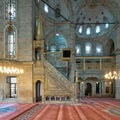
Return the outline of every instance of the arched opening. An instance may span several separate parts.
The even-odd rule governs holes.
[[[96,94],[99,94],[99,86],[100,86],[99,82],[96,82]]]
[[[40,80],[39,79],[36,83],[36,102],[42,101],[42,85]]]
[[[40,49],[39,47],[35,49],[35,59],[37,60],[41,60],[42,58],[42,52],[41,47]]]
[[[92,85],[90,83],[86,83],[85,90],[85,96],[91,96],[92,94]]]
[[[115,47],[114,48],[114,43],[112,39],[111,39],[107,42],[106,47],[106,54],[111,56],[112,55],[113,55]]]

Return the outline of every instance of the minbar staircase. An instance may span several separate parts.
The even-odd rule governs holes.
[[[73,101],[74,103],[74,98],[75,90],[74,83],[71,82],[62,74],[53,66],[47,61],[45,59],[44,63],[45,81],[45,91],[44,96],[45,94],[45,101],[50,101],[48,102],[53,101],[60,102],[60,101],[64,102],[69,101]]]

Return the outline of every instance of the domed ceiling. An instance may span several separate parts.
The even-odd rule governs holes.
[[[81,9],[80,10],[78,14],[78,17],[76,22],[77,26],[76,29],[77,35],[84,38],[87,37],[93,37],[91,38],[104,35],[106,33],[114,26],[115,22],[113,15],[112,15],[108,9],[104,6],[91,3],[90,5],[87,5]]]
[[[70,24],[75,24],[76,28],[76,33],[78,37],[83,38],[92,38],[101,36],[105,34],[111,30],[115,24],[117,20],[117,17],[116,17],[118,13],[117,8],[114,11],[114,7],[116,7],[115,3],[112,2],[112,5],[110,0],[106,2],[105,0],[68,0],[41,0],[42,2],[41,6],[42,6],[43,13],[52,20],[53,20],[56,22],[61,22],[66,21],[72,23]],[[48,6],[49,10],[45,10],[44,5],[45,4]]]

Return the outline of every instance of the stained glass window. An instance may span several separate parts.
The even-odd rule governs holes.
[[[5,57],[8,58],[15,58],[16,56],[16,31],[15,27],[11,26],[12,27],[12,31],[9,31],[7,26],[7,29],[6,27],[5,36]]]
[[[5,19],[15,19],[16,17],[16,0],[6,0],[5,3]]]
[[[14,34],[9,34],[8,37],[8,50],[9,56],[15,56],[15,45],[16,47],[15,42],[15,38]]]

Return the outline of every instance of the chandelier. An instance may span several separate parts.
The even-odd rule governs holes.
[[[114,71],[112,72],[107,73],[103,76],[107,79],[120,79],[120,72]]]
[[[7,60],[3,59],[5,60],[0,60],[0,73],[3,74],[23,74],[24,72],[23,68],[21,68],[21,63],[17,61],[13,60]]]
[[[23,74],[24,72],[24,70],[20,68],[11,66],[0,66],[0,73],[9,74]]]

